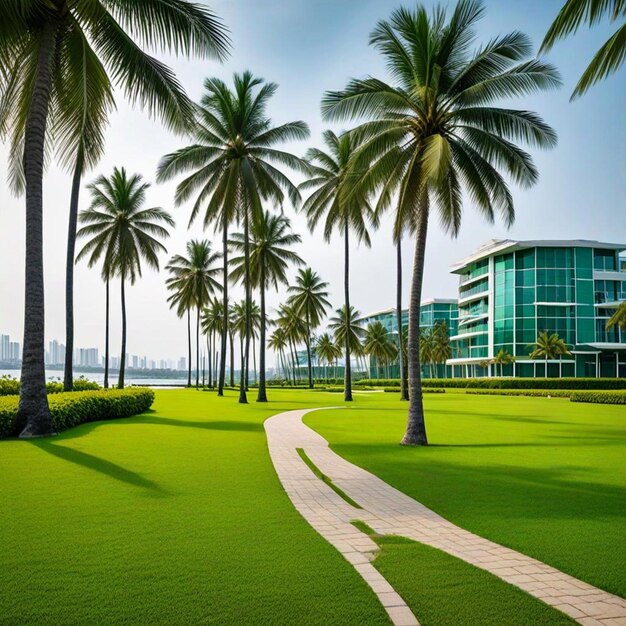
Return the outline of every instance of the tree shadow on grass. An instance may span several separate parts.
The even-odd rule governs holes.
[[[137,473],[122,467],[112,462],[88,453],[54,443],[48,440],[39,439],[41,440],[32,440],[31,443],[45,452],[64,460],[101,473],[119,481],[148,490],[155,495],[159,494],[164,495],[164,490],[156,483],[144,477]]]
[[[202,429],[207,430],[225,431],[258,432],[263,431],[263,424],[251,421],[235,420],[207,421],[184,420],[180,419],[154,416],[142,419],[137,422],[139,424],[147,424],[171,426]]]

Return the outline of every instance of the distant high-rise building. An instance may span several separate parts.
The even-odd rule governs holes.
[[[10,359],[9,353],[10,351],[10,339],[9,335],[0,335],[0,360],[7,361]]]
[[[177,369],[180,371],[185,371],[187,368],[187,360],[185,357],[181,357],[178,361]]]
[[[136,369],[139,367],[139,357],[135,355],[133,355],[132,358],[132,367]]]

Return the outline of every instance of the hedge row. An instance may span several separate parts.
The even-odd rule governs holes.
[[[422,379],[422,387],[457,388],[513,389],[538,389],[601,390],[626,389],[626,378],[486,378],[458,378],[436,379]],[[400,379],[363,379],[356,382],[353,386],[357,387],[362,385],[374,387],[400,387]]]
[[[626,391],[599,392],[595,392],[575,392],[571,394],[570,401],[575,402],[599,403],[602,404],[622,404],[626,405]]]
[[[19,395],[20,389],[20,380],[12,377],[5,376],[0,378],[0,396]],[[73,387],[73,391],[77,391],[97,390],[101,388],[99,384],[81,377],[74,380]],[[62,382],[55,382],[51,381],[46,384],[47,394],[61,393],[64,391]]]
[[[465,394],[472,395],[493,395],[516,396],[549,397],[554,397],[569,398],[574,392],[573,390],[553,389],[549,390],[543,389],[468,389]]]
[[[154,400],[154,393],[151,389],[143,388],[128,388],[121,390],[117,389],[60,393],[49,396],[48,400],[55,430],[59,432],[85,422],[123,418],[142,413],[149,409]],[[0,398],[0,438],[10,437],[18,434],[19,429],[16,423],[19,398],[14,396]]]
[[[444,393],[447,391],[442,388],[423,388],[421,393]],[[382,391],[389,393],[400,393],[400,387],[385,387]]]

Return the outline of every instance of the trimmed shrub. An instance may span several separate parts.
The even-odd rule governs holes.
[[[422,379],[423,388],[433,387],[444,388],[473,388],[496,389],[542,389],[553,390],[557,389],[582,390],[601,390],[626,389],[626,378],[494,378],[484,377],[486,378],[458,378],[436,379]],[[375,387],[400,387],[400,379],[362,379],[353,384],[357,387],[363,385]]]
[[[608,404],[621,404],[626,405],[626,391],[619,391],[605,392],[592,391],[588,392],[575,392],[571,394],[570,399],[571,402],[582,402]]]
[[[20,383],[19,379],[4,375],[6,376],[0,377],[0,396],[11,395],[19,395],[20,387]],[[94,381],[90,381],[82,376],[74,380],[73,387],[73,391],[78,392],[78,391],[97,390],[101,389],[100,385]],[[64,393],[63,383],[58,381],[50,381],[46,383],[47,394]]]
[[[424,393],[444,393],[447,391],[442,388],[423,388],[422,391]],[[400,393],[401,389],[400,387],[385,387],[382,391],[389,393]]]
[[[542,389],[469,389],[465,391],[467,395],[490,395],[513,396],[547,397],[553,397],[568,398],[575,392],[573,390],[553,389],[548,390]]]
[[[149,409],[154,400],[154,392],[147,388],[128,388],[121,390],[115,389],[52,394],[48,399],[54,427],[59,432],[85,422],[123,418],[142,413]],[[0,398],[0,438],[16,435],[16,420],[19,398],[14,396]]]

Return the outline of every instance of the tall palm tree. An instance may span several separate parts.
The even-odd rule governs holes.
[[[344,306],[336,310],[335,315],[329,321],[329,329],[333,332],[336,343],[342,346],[345,359],[346,359],[345,366],[347,370],[350,366],[348,360],[352,355],[358,358],[363,352],[362,340],[365,336],[366,331],[362,326],[363,322],[360,312],[355,309],[351,306],[347,314],[348,309]]]
[[[538,335],[536,342],[529,346],[534,348],[528,356],[532,359],[545,358],[545,376],[548,377],[548,359],[553,360],[565,355],[568,356],[571,354],[564,340],[556,333],[551,333],[547,331],[541,331]]]
[[[125,289],[127,280],[132,285],[142,274],[142,260],[153,269],[159,270],[158,252],[168,252],[159,239],[166,239],[170,234],[162,224],[172,227],[176,224],[171,216],[160,207],[142,209],[149,186],[139,174],[127,175],[125,168],[115,168],[110,178],[102,175],[88,187],[91,194],[91,203],[88,209],[81,211],[79,221],[84,224],[77,234],[77,238],[90,237],[77,256],[77,261],[89,256],[89,266],[93,265],[102,257],[108,276],[120,276],[122,318],[122,340],[118,388],[124,388],[127,325]]]
[[[259,289],[260,301],[260,344],[259,363],[260,369],[257,402],[267,402],[266,381],[266,300],[266,292],[272,285],[277,291],[279,284],[287,284],[287,269],[291,263],[298,265],[305,263],[298,254],[287,248],[301,242],[301,237],[291,231],[290,220],[281,214],[273,215],[266,210],[258,221],[253,223],[249,245],[250,253],[250,278],[252,286]],[[234,233],[230,241],[230,246],[237,255],[231,261],[232,269],[230,277],[235,281],[242,281],[245,276],[245,254],[246,242],[244,233]]]
[[[270,336],[267,343],[267,347],[276,353],[279,359],[279,364],[282,369],[286,379],[289,379],[289,371],[287,363],[285,359],[285,352],[287,348],[287,341],[286,334],[283,328],[277,327]]]
[[[311,355],[312,339],[312,331],[320,325],[331,305],[328,299],[327,282],[322,281],[319,275],[309,267],[298,271],[294,285],[290,286],[288,291],[291,295],[289,301],[304,318],[306,323],[306,334],[305,341],[307,353],[308,377],[309,388],[313,388],[312,361]]]
[[[324,239],[329,242],[334,229],[340,230],[344,239],[344,307],[350,311],[349,280],[349,236],[352,231],[358,243],[363,242],[369,247],[371,243],[367,227],[376,224],[375,214],[364,197],[352,192],[349,202],[344,191],[346,186],[351,183],[352,172],[350,166],[354,153],[360,147],[356,136],[346,132],[339,136],[327,129],[322,135],[328,152],[312,147],[307,153],[307,158],[312,165],[310,178],[300,185],[300,189],[314,189],[303,205],[303,209],[308,219],[309,230],[313,230],[321,219],[324,218]],[[352,401],[352,389],[350,347],[347,343],[344,347],[346,358],[344,393],[344,401]],[[350,336],[346,331],[344,338]]]
[[[370,357],[376,358],[376,377],[380,379],[379,371],[380,363],[386,364],[395,357],[397,353],[396,347],[390,338],[386,328],[380,321],[376,321],[369,324],[366,329],[363,346],[364,353]]]
[[[316,343],[316,352],[320,361],[325,363],[329,366],[332,366],[342,355],[342,348],[336,344],[329,333],[324,333],[318,337]]]
[[[392,77],[392,84],[376,78],[352,79],[343,91],[325,93],[322,109],[327,120],[367,118],[354,132],[363,142],[351,161],[355,172],[346,201],[355,194],[368,196],[378,191],[377,214],[393,204],[395,211],[394,236],[406,231],[415,236],[415,251],[409,309],[408,366],[410,398],[405,445],[427,445],[421,387],[419,353],[419,316],[427,230],[431,209],[437,212],[443,228],[456,237],[460,227],[464,189],[484,217],[491,222],[498,211],[508,226],[515,217],[512,195],[501,171],[526,188],[539,178],[530,155],[518,147],[517,141],[540,147],[554,147],[557,134],[534,113],[494,106],[497,99],[518,97],[560,85],[557,70],[538,59],[523,60],[531,54],[530,40],[520,32],[497,37],[473,53],[470,49],[475,42],[474,28],[484,12],[480,0],[460,0],[448,19],[444,8],[435,8],[430,18],[425,7],[395,10],[389,21],[381,21],[370,35],[370,44],[383,53]]]
[[[211,298],[209,304],[203,311],[201,324],[203,333],[206,337],[207,345],[208,371],[208,386],[213,388],[217,381],[217,370],[214,362],[217,356],[217,349],[216,336],[221,336],[223,321],[223,302],[217,298]]]
[[[500,367],[500,376],[503,377],[503,366],[513,363],[515,359],[505,348],[501,348],[496,354],[493,361],[495,365]]]
[[[447,377],[447,371],[446,364],[447,360],[451,358],[452,352],[449,333],[447,324],[444,320],[440,319],[435,321],[432,330],[434,338],[435,349],[434,350],[434,362],[437,364],[442,364],[444,367],[444,377]]]
[[[208,305],[212,296],[222,287],[215,277],[219,272],[219,268],[215,265],[222,255],[217,252],[213,252],[211,244],[208,240],[192,240],[187,243],[186,250],[188,256],[174,255],[166,267],[172,276],[166,281],[166,285],[174,290],[179,288],[188,292],[188,303],[196,309],[196,387],[199,387],[200,321],[202,309]]]
[[[228,229],[235,220],[243,224],[246,242],[251,224],[262,217],[262,201],[268,201],[281,208],[286,192],[294,206],[300,202],[299,191],[278,166],[286,166],[297,171],[306,171],[307,165],[303,160],[274,146],[288,141],[305,139],[310,134],[307,125],[300,120],[274,127],[266,112],[269,101],[277,89],[277,85],[254,77],[249,71],[233,77],[234,90],[219,78],[205,79],[205,93],[197,110],[196,122],[190,134],[194,143],[162,158],[158,168],[158,181],[168,180],[183,173],[193,172],[177,186],[176,201],[179,205],[195,196],[190,223],[204,210],[204,227],[213,224],[222,230],[223,249],[224,323],[222,334],[222,346],[226,345],[227,333]],[[225,351],[222,347],[218,391],[218,396],[223,394],[225,370]],[[240,390],[240,402],[247,402],[243,384]],[[246,279],[246,298],[250,299],[250,281]],[[246,247],[243,255],[248,258],[250,249]]]
[[[129,99],[142,105],[152,114],[158,114],[169,128],[179,130],[186,125],[194,110],[171,70],[143,51],[125,29],[138,37],[145,46],[201,56],[224,57],[228,42],[221,25],[209,10],[184,0],[109,3],[97,0],[88,4],[62,1],[34,0],[27,2],[10,1],[3,3],[0,34],[0,137],[10,136],[14,181],[26,191],[26,255],[24,353],[18,422],[26,423],[22,437],[51,434],[52,426],[45,389],[43,255],[43,208],[42,185],[46,148],[56,148],[62,164],[74,169],[68,247],[68,295],[72,290],[76,215],[81,176],[84,170],[98,161],[103,145],[103,130],[112,104],[112,81],[122,88]],[[67,322],[71,327],[68,341],[73,342],[73,303],[69,297]],[[66,354],[73,352],[68,344]]]
[[[590,87],[618,70],[621,66],[626,55],[626,3],[622,0],[567,0],[549,29],[540,48],[540,53],[549,51],[556,42],[576,32],[581,25],[586,24],[591,28],[607,16],[613,23],[620,20],[621,24],[614,34],[607,40],[596,54],[582,75],[571,97],[572,100],[584,94]]]
[[[188,367],[188,375],[187,386],[191,388],[192,364],[192,350],[191,327],[191,311],[195,305],[192,291],[188,288],[188,284],[183,282],[168,282],[166,279],[166,286],[168,290],[173,292],[167,300],[171,308],[175,308],[177,316],[181,318],[186,315],[187,321]],[[107,311],[107,344],[108,342],[108,309]],[[108,306],[108,291],[107,293],[107,308]],[[174,281],[171,277],[168,281]]]
[[[291,303],[287,302],[279,307],[277,314],[276,323],[284,332],[288,345],[292,363],[292,373],[294,386],[296,383],[296,378],[300,379],[300,370],[297,355],[297,348],[300,343],[304,341],[307,334],[307,326],[296,307]]]

